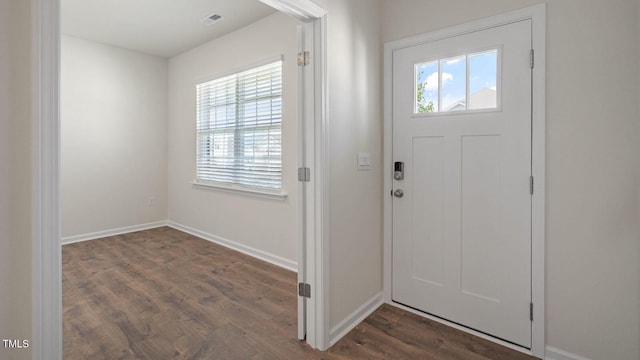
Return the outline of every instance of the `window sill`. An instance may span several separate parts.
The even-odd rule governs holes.
[[[214,183],[208,183],[195,181],[191,184],[196,188],[224,192],[243,196],[267,199],[271,200],[284,201],[288,195],[277,190],[272,191],[265,189],[254,188]]]

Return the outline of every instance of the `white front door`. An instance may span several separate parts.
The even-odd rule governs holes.
[[[531,19],[396,50],[393,55],[393,160],[404,176],[394,180],[392,260],[392,299],[396,302],[527,348],[531,348],[531,200],[530,187],[531,165]]]

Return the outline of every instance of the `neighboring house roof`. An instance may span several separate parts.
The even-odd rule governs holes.
[[[483,109],[492,108],[496,107],[497,101],[497,90],[485,87],[470,95],[469,110],[476,109]],[[448,111],[452,111],[465,110],[465,99],[461,99],[453,103],[447,107],[443,109],[444,112]]]

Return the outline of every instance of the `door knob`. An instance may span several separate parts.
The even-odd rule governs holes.
[[[393,194],[394,196],[398,198],[402,198],[404,195],[404,191],[401,189],[396,189]]]

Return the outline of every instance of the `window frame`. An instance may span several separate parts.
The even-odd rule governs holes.
[[[445,53],[433,58],[415,60],[413,70],[413,79],[417,79],[417,69],[420,64],[437,63],[439,81],[438,90],[438,107],[440,107],[442,81],[441,76],[442,72],[441,65],[441,61],[452,58],[464,56],[466,63],[466,90],[465,100],[467,103],[470,96],[470,69],[469,56],[476,55],[496,50],[496,107],[492,108],[474,109],[468,109],[452,111],[444,111],[422,112],[417,112],[415,103],[414,102],[411,118],[424,118],[440,116],[452,116],[472,114],[498,112],[502,112],[502,64],[503,48],[501,43],[496,45],[480,47],[461,51]],[[417,89],[414,85],[413,95],[413,99],[417,99]]]
[[[251,71],[257,68],[268,65],[273,63],[280,62],[282,88],[280,96],[281,116],[279,125],[281,146],[282,148],[283,130],[282,122],[284,115],[284,77],[285,64],[283,55],[278,55],[242,67],[236,68],[211,76],[197,80],[194,84],[194,94],[196,102],[195,107],[195,154],[194,179],[191,184],[196,188],[207,190],[214,190],[239,195],[275,200],[283,201],[287,198],[287,194],[284,189],[284,172],[283,155],[284,149],[281,148],[280,159],[280,188],[243,184],[235,182],[226,182],[199,178],[199,166],[198,161],[200,154],[199,141],[200,143],[200,136],[198,128],[199,117],[198,98],[198,86],[217,80]],[[236,127],[234,130],[234,138],[237,138],[238,127],[238,123],[236,118]],[[235,110],[237,115],[243,113],[239,108]],[[236,89],[236,99],[238,95],[239,89]],[[261,127],[260,124],[255,127]],[[236,155],[233,159],[237,159]]]

